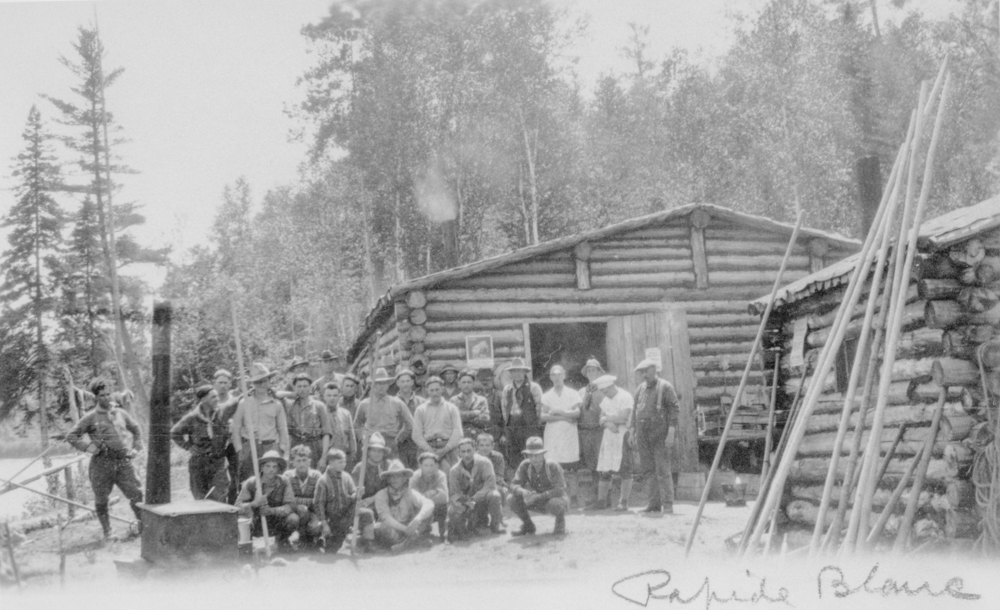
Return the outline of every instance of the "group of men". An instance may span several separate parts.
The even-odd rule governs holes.
[[[589,469],[597,480],[596,495],[584,508],[628,510],[634,470],[633,449],[637,448],[650,485],[648,512],[672,512],[673,490],[669,452],[677,422],[678,400],[671,384],[658,377],[656,362],[645,360],[635,369],[643,378],[634,397],[592,357],[582,369],[590,383],[579,392],[565,385],[566,371],[557,364],[549,372],[553,387],[545,392],[528,377],[531,369],[515,357],[509,368],[511,381],[500,390],[493,384],[493,373],[449,368],[423,381],[423,397],[416,392],[416,375],[406,369],[390,376],[383,367],[373,371],[368,397],[358,400],[362,382],[352,374],[336,375],[332,370],[316,381],[295,361],[286,384],[274,384],[275,372],[255,362],[246,376],[251,387],[243,397],[232,391],[232,374],[217,370],[212,384],[195,389],[195,405],[170,431],[174,441],[189,452],[190,489],[194,497],[232,503],[253,520],[253,529],[259,535],[263,519],[282,544],[314,545],[327,551],[339,549],[356,521],[363,550],[379,546],[398,548],[425,539],[434,523],[441,539],[455,540],[504,531],[504,505],[522,521],[514,536],[536,533],[530,510],[555,515],[554,534],[566,533],[566,512],[584,504],[579,492],[579,472]],[[142,496],[128,460],[142,445],[135,422],[96,392],[98,409],[84,417],[66,439],[79,448],[96,454],[90,470],[100,517],[113,484],[117,484],[134,505]],[[131,450],[111,439],[120,429],[134,426]],[[614,478],[621,479],[621,495],[617,502],[608,499]],[[253,455],[258,456],[260,486],[253,475]]]

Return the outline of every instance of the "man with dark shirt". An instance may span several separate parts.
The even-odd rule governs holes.
[[[600,406],[603,396],[597,389],[594,381],[605,374],[602,364],[595,358],[591,357],[586,363],[582,371],[589,381],[588,385],[580,392],[582,400],[580,417],[577,423],[579,437],[581,469],[588,471],[593,485],[594,496],[588,504],[594,504],[597,500],[597,466],[604,429],[600,422],[601,416],[601,410]]]
[[[523,452],[526,458],[518,467],[511,485],[511,510],[523,521],[520,530],[511,534],[515,536],[535,535],[536,529],[528,510],[555,515],[554,535],[562,535],[566,533],[565,515],[568,508],[568,500],[564,475],[561,466],[556,462],[546,459],[543,439],[539,437],[532,437],[526,440],[526,446]]]
[[[354,480],[344,470],[346,466],[346,455],[341,449],[331,449],[328,454],[326,471],[317,483],[313,502],[313,506],[321,523],[322,547],[326,553],[334,553],[338,551],[352,528],[357,492]],[[358,508],[361,541],[360,550],[364,552],[371,549],[374,538],[374,512],[366,508]]]
[[[230,482],[226,462],[226,448],[228,444],[228,423],[222,420],[222,414],[218,407],[218,394],[212,386],[205,385],[195,389],[196,405],[170,431],[171,438],[178,446],[190,452],[188,468],[190,489],[195,500],[208,499],[220,502],[226,502]]]
[[[672,384],[658,377],[656,361],[645,359],[635,369],[644,379],[636,391],[634,414],[630,433],[632,445],[638,444],[641,467],[649,482],[649,503],[643,512],[656,512],[673,513],[674,493],[670,457],[674,443],[675,432],[678,422],[679,400]]]
[[[292,463],[292,469],[284,474],[291,486],[294,499],[292,506],[292,510],[298,517],[299,544],[316,545],[321,537],[322,523],[314,509],[314,497],[317,484],[321,476],[320,471],[311,468],[312,458],[310,446],[298,445],[291,449]]]
[[[234,504],[239,491],[239,452],[233,447],[231,426],[233,417],[241,397],[231,390],[232,386],[232,375],[227,369],[218,369],[213,376],[213,386],[218,396],[219,403],[217,408],[220,413],[220,418],[226,425],[227,442],[225,452],[229,481],[228,491],[226,497],[226,503]]]
[[[540,412],[542,397],[542,391],[539,385],[526,378],[531,369],[527,366],[522,358],[514,358],[509,368],[512,382],[504,388],[501,403],[506,425],[506,432],[508,444],[506,457],[510,463],[519,461],[527,438],[542,435]]]
[[[290,483],[283,473],[288,465],[278,450],[270,450],[258,459],[262,494],[257,496],[256,478],[252,475],[243,484],[236,503],[241,515],[252,518],[252,534],[256,536],[263,535],[262,518],[267,520],[268,534],[275,537],[280,547],[286,547],[289,538],[299,527],[299,518],[292,508],[294,497]]]
[[[501,533],[501,497],[496,488],[496,479],[492,463],[489,459],[477,454],[472,439],[464,438],[460,441],[458,448],[460,459],[450,470],[448,486],[450,496],[449,519],[449,537],[455,539],[464,539],[472,533],[483,534],[487,524],[493,533]]]
[[[384,480],[380,475],[388,465],[386,457],[386,446],[381,434],[377,432],[372,434],[368,442],[367,459],[363,481],[361,477],[362,463],[357,463],[352,472],[352,476],[358,489],[362,507],[371,509],[374,505],[374,496],[384,485]]]
[[[286,402],[286,415],[290,445],[294,446],[303,445],[308,446],[315,462],[311,466],[316,466],[315,461],[322,460],[330,447],[330,421],[323,403],[313,397],[311,393],[312,389],[311,379],[307,373],[298,373],[292,380],[295,395],[294,399]],[[325,463],[319,467],[325,468]]]
[[[349,466],[353,467],[356,456],[357,445],[352,416],[347,410],[339,406],[339,390],[335,383],[329,382],[323,390],[322,395],[325,404],[330,427],[330,448],[336,448],[344,452]]]

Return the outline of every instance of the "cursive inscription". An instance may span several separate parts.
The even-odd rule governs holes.
[[[852,588],[845,578],[843,571],[838,566],[827,566],[821,569],[817,577],[818,594],[821,599],[827,594],[832,593],[835,597],[844,598],[860,593],[880,595],[884,597],[896,596],[903,594],[910,596],[925,595],[932,597],[948,596],[955,599],[972,601],[980,599],[980,594],[964,593],[964,580],[959,577],[954,577],[948,580],[942,588],[934,590],[926,580],[915,588],[911,587],[908,581],[900,582],[892,578],[885,578],[880,584],[876,582],[876,574],[879,568],[879,564],[875,564],[861,584]]]
[[[766,578],[757,576],[746,570],[746,574],[749,578],[758,580],[756,590],[740,592],[734,589],[727,593],[720,593],[713,588],[710,578],[706,576],[697,590],[686,593],[675,587],[669,587],[672,579],[670,572],[663,570],[650,570],[628,576],[617,581],[612,586],[612,592],[618,597],[632,603],[645,607],[653,600],[665,600],[672,603],[690,604],[703,599],[705,609],[709,610],[713,602],[740,602],[756,604],[760,602],[781,603],[792,606],[788,601],[789,590],[781,586],[774,596],[768,592]]]

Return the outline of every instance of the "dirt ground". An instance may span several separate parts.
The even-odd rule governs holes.
[[[255,567],[248,561],[167,569],[139,561],[139,538],[133,537],[102,544],[96,521],[70,526],[63,539],[68,551],[64,579],[60,578],[55,530],[34,533],[16,550],[24,586],[0,591],[3,608],[112,608],[293,607],[305,602],[311,606],[332,608],[350,604],[415,608],[606,608],[679,604],[681,599],[647,599],[650,591],[666,596],[673,591],[699,608],[723,608],[721,601],[709,602],[706,591],[699,592],[708,577],[719,598],[736,594],[747,597],[746,605],[774,605],[799,608],[905,608],[1000,607],[1000,585],[994,583],[996,564],[988,566],[949,557],[949,576],[965,577],[966,590],[985,596],[974,600],[899,597],[895,598],[859,593],[853,600],[837,599],[828,588],[826,597],[817,601],[817,572],[823,565],[793,557],[741,560],[728,555],[724,540],[742,531],[751,508],[727,508],[721,502],[707,505],[690,559],[684,559],[684,544],[698,507],[693,503],[677,503],[674,515],[641,515],[641,499],[629,513],[573,511],[568,517],[566,537],[551,536],[553,517],[537,517],[538,536],[519,538],[507,534],[483,537],[451,545],[439,544],[398,554],[384,553],[353,558],[346,548],[333,555],[298,553]],[[937,590],[946,583],[939,558],[889,561],[875,560],[846,562],[843,568],[860,585],[871,566],[879,564],[881,580],[892,574],[925,579]],[[775,599],[781,586],[792,593],[787,601],[749,601],[754,592],[765,590]],[[183,472],[174,480],[174,499],[188,497]],[[651,570],[669,570],[669,586],[659,588],[666,577],[662,574],[635,576]],[[112,509],[117,515],[130,515],[123,501]],[[508,531],[517,528],[517,518],[507,517]],[[116,533],[125,536],[127,527],[116,522]]]

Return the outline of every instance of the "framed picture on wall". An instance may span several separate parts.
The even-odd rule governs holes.
[[[467,366],[472,369],[493,368],[494,364],[494,355],[492,337],[491,335],[470,335],[466,337]]]

